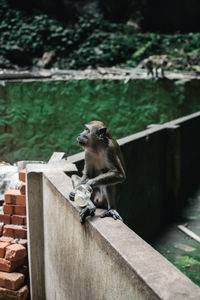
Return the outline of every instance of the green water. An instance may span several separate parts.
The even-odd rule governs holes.
[[[139,131],[146,129],[146,126],[152,123],[162,123],[200,110],[200,80],[192,80],[181,84],[174,80],[150,80],[140,79],[130,80],[125,85],[124,80],[86,80],[50,81],[45,81],[5,82],[0,85],[0,160],[14,161],[27,159],[34,160],[48,160],[53,151],[63,151],[70,155],[78,152],[81,150],[77,143],[76,138],[78,134],[82,129],[84,123],[95,119],[100,120],[107,124],[115,138],[121,138]]]

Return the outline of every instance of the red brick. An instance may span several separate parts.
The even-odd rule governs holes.
[[[16,243],[21,245],[25,247],[26,249],[27,247],[27,239],[16,239],[12,241],[11,244],[15,244]]]
[[[26,169],[22,169],[24,170],[20,170],[19,173],[19,180],[24,181],[22,182],[26,182]]]
[[[15,215],[11,216],[11,222],[12,224],[21,225],[26,225],[25,222],[25,218],[27,217],[20,215]]]
[[[11,262],[3,258],[0,258],[0,271],[9,272],[15,271],[14,270],[14,268],[15,262]]]
[[[13,237],[14,239],[15,235],[15,230],[16,228],[12,225],[6,224],[8,225],[5,225],[3,233],[3,235],[10,237]]]
[[[5,201],[6,204],[18,205],[22,205],[25,206],[26,204],[26,200],[25,195],[21,194],[20,190],[10,190],[4,193]]]
[[[10,245],[10,243],[6,242],[0,242],[0,258],[4,258],[5,254],[6,247]]]
[[[27,237],[27,230],[25,226],[6,224],[4,227],[3,231],[3,235],[15,238],[19,238],[26,239]]]
[[[10,261],[3,258],[0,258],[0,271],[6,272],[10,272],[8,273],[15,271],[17,267],[21,266],[19,265],[24,265],[26,262],[26,258],[21,259],[17,261]]]
[[[27,256],[27,252],[25,247],[19,244],[11,244],[13,245],[8,245],[6,248],[5,255],[5,259],[12,261],[16,261],[21,259]]]
[[[4,223],[0,223],[0,235],[2,235],[3,231]]]
[[[11,220],[10,216],[11,215],[7,214],[0,213],[0,222],[3,222],[5,224],[10,224]]]
[[[6,242],[10,243],[14,241],[14,239],[10,237],[5,236],[1,236],[0,238],[0,242]]]
[[[4,202],[3,206],[3,210],[4,214],[9,214],[9,215],[13,214],[14,208],[14,206],[12,205],[6,205]]]
[[[0,288],[0,299],[3,300],[26,300],[28,296],[28,289],[27,285],[25,285],[19,289],[15,291],[12,291],[14,290],[4,288]]]
[[[24,283],[25,276],[23,274],[15,272],[11,273],[1,272],[0,270],[0,287],[7,288],[7,289],[16,290],[20,288]]]
[[[8,214],[13,215],[11,214],[22,215],[26,215],[26,206],[18,205],[14,205],[4,204],[3,207],[4,214]]]
[[[14,214],[19,215],[26,215],[26,206],[18,205],[16,205],[14,209]]]
[[[19,189],[22,195],[25,195],[26,193],[26,183],[22,182],[22,183]]]
[[[24,223],[25,227],[27,224],[27,218],[28,217],[24,216]]]

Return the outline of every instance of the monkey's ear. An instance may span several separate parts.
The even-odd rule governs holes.
[[[107,133],[107,128],[105,127],[103,127],[99,129],[99,134],[103,136],[105,136]]]

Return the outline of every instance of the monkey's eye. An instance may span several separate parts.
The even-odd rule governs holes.
[[[102,137],[106,136],[107,130],[107,128],[105,127],[103,127],[97,130],[97,134],[98,136],[102,136]]]
[[[85,129],[88,133],[90,131],[88,127],[85,126]]]

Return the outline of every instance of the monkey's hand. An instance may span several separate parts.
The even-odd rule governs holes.
[[[89,202],[88,200],[88,205],[84,208],[81,210],[80,215],[80,223],[83,224],[84,224],[87,216],[89,216],[93,217],[95,213],[96,207],[91,200]]]
[[[100,217],[102,218],[106,217],[110,217],[109,216],[115,219],[116,220],[118,219],[123,222],[123,220],[119,214],[115,209],[110,209],[106,211],[102,214],[101,215]]]

